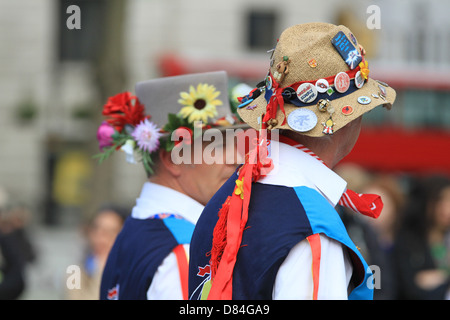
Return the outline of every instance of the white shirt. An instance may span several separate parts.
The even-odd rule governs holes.
[[[131,216],[137,219],[146,219],[158,214],[165,213],[176,214],[196,225],[204,206],[186,195],[167,187],[146,181],[143,186],[140,196],[136,199],[136,204],[132,211]],[[183,298],[177,260],[175,255],[172,251],[163,261],[156,271],[151,284],[147,292],[147,299],[152,300],[181,300]],[[187,257],[189,253],[189,245],[185,243],[184,247]]]
[[[321,162],[313,157],[287,144],[271,141],[271,153],[274,166],[274,171],[257,182],[261,183],[286,186],[290,187],[305,186],[316,190],[327,199],[330,204],[335,207],[346,188],[346,182]],[[313,291],[313,282],[311,270],[312,262],[312,255],[310,246],[306,238],[293,247],[285,260],[280,267],[277,274],[272,294],[272,299],[312,299]],[[348,288],[353,271],[350,259],[340,243],[320,233],[321,247],[321,256],[318,295],[318,299],[348,299]]]

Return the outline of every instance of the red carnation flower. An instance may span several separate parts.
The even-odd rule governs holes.
[[[109,98],[107,102],[104,106],[102,114],[110,118],[105,120],[119,132],[122,132],[123,128],[128,124],[134,127],[138,124],[145,119],[149,119],[151,117],[145,115],[145,109],[144,105],[140,103],[138,98],[132,95],[128,92],[124,92]]]

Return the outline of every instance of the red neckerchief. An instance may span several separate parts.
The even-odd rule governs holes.
[[[237,254],[241,245],[242,235],[247,223],[249,202],[250,200],[252,183],[257,181],[271,170],[273,166],[271,159],[267,158],[267,140],[265,136],[260,136],[258,146],[250,151],[246,158],[246,161],[239,171],[239,177],[236,181],[236,186],[232,194],[227,198],[219,212],[219,218],[213,232],[213,239],[212,248],[210,253],[211,279],[211,288],[208,296],[208,300],[232,300],[232,293],[233,271],[236,261]],[[379,216],[383,205],[380,197],[376,195],[360,195],[348,189],[343,195],[339,203],[360,213],[376,218]],[[279,141],[295,147],[320,160],[311,150],[291,139],[281,136]]]

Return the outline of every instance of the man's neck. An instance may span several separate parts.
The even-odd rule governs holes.
[[[338,148],[337,144],[333,143],[332,139],[328,136],[321,138],[315,138],[302,135],[296,133],[291,131],[283,132],[283,135],[303,145],[308,148],[318,156],[329,168],[333,168],[341,160],[338,156]]]
[[[172,189],[181,193],[185,194],[184,190],[181,187],[177,180],[173,178],[173,177],[169,175],[165,175],[164,173],[159,172],[155,174],[151,176],[150,176],[148,180],[153,183],[155,183]]]

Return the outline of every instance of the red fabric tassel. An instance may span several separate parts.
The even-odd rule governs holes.
[[[229,196],[224,203],[218,214],[219,218],[213,231],[213,243],[212,248],[209,254],[207,254],[211,256],[210,260],[211,274],[211,278],[215,278],[216,272],[224,250],[227,243],[226,230],[227,221],[229,208],[230,204],[231,196]]]
[[[208,296],[208,300],[230,300],[232,297],[232,285],[233,271],[236,260],[237,254],[241,246],[242,235],[247,223],[249,202],[250,200],[252,183],[256,181],[264,175],[261,169],[265,168],[269,172],[273,167],[271,159],[267,158],[267,141],[264,137],[249,154],[244,165],[241,168],[239,174],[239,180],[243,181],[243,198],[239,195],[235,193],[237,186],[235,188],[232,195],[227,198],[219,213],[219,219],[213,231],[213,241],[210,260],[212,285]]]

